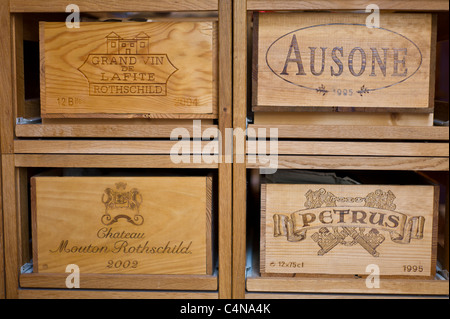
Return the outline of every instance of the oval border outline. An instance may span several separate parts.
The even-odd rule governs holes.
[[[303,88],[315,91],[319,89],[307,87],[299,84],[294,83],[278,75],[272,68],[269,63],[268,58],[269,52],[275,44],[283,38],[291,34],[308,29],[318,27],[333,26],[340,25],[353,26],[357,26],[368,27],[364,24],[340,23],[333,23],[329,24],[323,24],[305,27],[290,32],[283,35],[273,42],[269,47],[266,52],[266,64],[272,72],[278,77],[284,81],[293,85]],[[406,78],[400,81],[384,87],[373,89],[366,89],[368,92],[380,90],[389,88],[402,83],[406,81],[415,75],[419,71],[422,66],[423,62],[423,56],[422,52],[416,43],[411,40],[405,36],[395,31],[379,27],[381,28],[372,28],[375,29],[382,30],[393,33],[405,39],[414,45],[417,49],[420,55],[420,62],[416,71]]]

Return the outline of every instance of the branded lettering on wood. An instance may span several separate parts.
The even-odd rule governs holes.
[[[365,23],[367,15],[361,14],[299,13],[289,14],[261,13],[256,16],[255,38],[257,42],[254,63],[256,94],[254,102],[255,111],[270,110],[271,106],[394,108],[426,109],[434,107],[429,96],[432,84],[433,53],[431,49],[432,41],[433,20],[431,14],[381,14],[381,28],[368,28]]]
[[[261,273],[280,273],[364,275],[366,267],[371,264],[377,264],[381,270],[381,275],[390,276],[424,276],[429,277],[435,274],[436,223],[437,213],[436,197],[439,191],[433,186],[427,186],[309,185],[263,184],[262,201],[262,214]]]
[[[217,113],[216,100],[217,90],[214,71],[216,67],[215,54],[216,22],[163,22],[141,23],[82,23],[79,29],[67,29],[64,23],[44,23],[40,25],[41,31],[41,109],[42,117],[106,117],[110,114],[119,117],[150,117],[159,114],[175,114],[180,117],[196,114],[205,114],[213,117]]]
[[[63,273],[68,264],[77,264],[81,272],[88,273],[176,274],[211,274],[211,181],[208,177],[36,177],[32,181],[34,198],[33,207],[33,219],[34,271],[41,273]]]

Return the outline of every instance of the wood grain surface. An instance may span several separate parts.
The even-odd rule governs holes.
[[[281,273],[347,275],[368,275],[367,267],[374,264],[378,267],[380,276],[434,277],[436,270],[437,228],[437,198],[440,191],[433,186],[361,185],[317,185],[271,184],[262,184],[261,205],[262,216],[261,227],[261,273]]]
[[[302,107],[309,111],[319,107],[329,110],[336,108],[352,112],[359,108],[385,111],[397,108],[403,111],[421,110],[429,113],[435,103],[430,97],[430,92],[434,92],[434,70],[435,56],[431,46],[436,37],[432,14],[381,14],[380,28],[368,28],[366,24],[367,14],[325,13],[262,13],[257,16],[254,37],[257,42],[257,58],[254,62],[254,79],[257,86],[254,90],[254,111],[269,111],[274,107],[282,108],[286,111]]]
[[[97,117],[104,118],[148,118],[159,117],[170,118],[171,113],[176,118],[183,118],[183,113],[190,119],[194,114],[207,115],[214,118],[217,113],[216,44],[216,22],[163,22],[141,23],[134,22],[120,23],[82,23],[80,28],[68,29],[64,23],[52,22],[40,22],[41,69],[41,114],[43,118]]]
[[[36,177],[32,179],[32,196],[34,273],[64,273],[67,265],[76,264],[82,273],[115,274],[119,273],[138,274],[212,274],[211,227],[211,185],[209,177]]]

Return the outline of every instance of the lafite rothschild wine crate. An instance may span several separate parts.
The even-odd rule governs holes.
[[[72,264],[79,266],[81,273],[106,274],[212,274],[211,214],[212,206],[212,177],[59,177],[40,176],[32,178],[32,217],[33,257],[34,273],[65,273],[67,265]]]
[[[53,22],[40,22],[41,81],[41,118],[217,118],[217,112],[217,22],[202,22],[89,22],[81,23],[79,28],[67,28],[65,23]]]
[[[253,76],[253,108],[256,124],[264,124],[271,119],[277,121],[272,115],[276,112],[292,112],[283,120],[288,124],[296,124],[295,117],[303,115],[307,120],[298,119],[298,124],[318,123],[321,116],[326,124],[330,124],[341,119],[357,126],[361,116],[361,125],[368,124],[394,125],[398,122],[404,125],[432,125],[435,83],[435,68],[436,18],[431,14],[421,14],[381,13],[379,27],[367,28],[366,21],[368,14],[354,13],[258,13],[254,15]],[[375,120],[370,124],[370,115]]]
[[[378,265],[380,276],[430,278],[435,276],[436,270],[437,231],[439,195],[439,187],[430,185],[363,185],[291,184],[273,183],[265,181],[261,186],[261,247],[260,270],[262,275],[276,274],[367,275],[372,272],[367,270],[368,265]]]

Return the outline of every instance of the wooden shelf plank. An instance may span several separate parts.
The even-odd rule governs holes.
[[[312,169],[335,170],[380,170],[419,171],[449,171],[449,158],[415,157],[377,157],[355,156],[278,156],[278,169]],[[256,163],[250,163],[247,157],[247,168],[253,169],[266,168],[268,164],[260,165],[256,157]]]
[[[103,138],[169,138],[174,130],[181,127],[178,125],[135,125],[129,124],[115,125],[75,124],[24,124],[22,125],[16,125],[16,136],[26,138],[41,137],[39,138],[47,137],[75,138],[92,137]],[[180,126],[188,131],[192,138],[199,138],[201,134],[207,130],[212,133],[212,137],[217,137],[218,125],[202,125],[200,129],[194,129],[192,125],[187,127]]]
[[[172,148],[177,145],[178,141],[113,141],[85,140],[81,141],[61,140],[16,140],[14,143],[14,152],[17,154],[28,154],[32,153],[41,154],[171,154]],[[208,145],[217,149],[218,145],[218,141],[190,141],[189,146],[190,154],[201,154],[205,146]]]
[[[96,274],[80,274],[80,289],[116,289],[139,290],[164,290],[209,291],[216,291],[218,287],[216,276],[200,275],[124,275]],[[25,288],[66,288],[65,281],[68,274],[43,274],[34,273],[30,274],[20,274],[20,287]]]
[[[448,299],[448,296],[434,296],[412,295],[378,295],[356,294],[325,294],[303,293],[245,293],[245,299],[306,299],[359,299]]]
[[[380,279],[380,288],[372,289],[366,287],[365,279],[361,278],[356,279],[350,278],[314,278],[260,277],[249,277],[247,280],[247,290],[253,292],[275,292],[310,293],[320,293],[333,294],[338,293],[351,294],[370,294],[419,295],[449,295],[449,280],[424,280],[402,279]]]
[[[285,141],[278,141],[278,155],[330,155],[353,156],[404,156],[427,157],[449,157],[449,148],[447,143],[407,143],[359,142],[321,142]],[[249,143],[247,143],[247,154],[249,154]],[[255,146],[252,151],[255,152]]]
[[[15,167],[45,167],[49,168],[64,167],[100,168],[194,168],[215,169],[219,168],[217,163],[193,163],[192,157],[189,163],[173,163],[169,155],[86,155],[73,155],[51,154],[16,154],[14,157]]]
[[[162,291],[158,292],[150,291],[113,291],[77,290],[33,289],[19,289],[19,299],[218,299],[218,293],[214,292],[180,292]]]
[[[80,0],[76,3],[80,8],[81,12],[131,12],[146,11],[150,12],[163,11],[218,11],[218,0],[167,0],[163,1],[155,0],[148,0],[144,1],[138,0],[130,0],[126,1],[114,0],[99,0],[95,1],[85,0]],[[65,12],[65,9],[68,4],[67,1],[59,0],[46,1],[36,0],[10,0],[10,11],[19,13],[24,12]]]
[[[364,10],[369,3],[363,0],[309,0],[305,1],[289,0],[276,1],[270,0],[248,0],[247,2],[248,10],[257,11],[296,10]],[[445,0],[432,0],[428,1],[418,0],[380,0],[375,3],[383,10],[420,11],[449,11],[449,2]]]
[[[267,136],[270,136],[270,129],[278,129],[278,139],[294,138],[303,139],[328,139],[332,140],[341,139],[364,140],[418,140],[449,141],[449,127],[409,127],[387,126],[359,126],[355,125],[351,126],[312,125],[308,126],[288,125],[249,125],[249,129],[253,130],[258,133],[258,129],[266,129]]]

